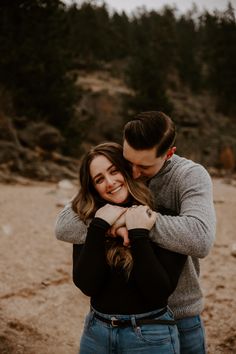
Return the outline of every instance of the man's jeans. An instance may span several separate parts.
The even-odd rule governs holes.
[[[205,354],[206,352],[205,337],[205,332],[203,323],[199,315],[191,317],[190,317],[178,320],[177,321],[177,325],[179,333],[180,339],[180,353],[183,354]]]

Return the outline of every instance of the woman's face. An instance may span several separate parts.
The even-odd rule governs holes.
[[[129,193],[126,182],[123,176],[119,170],[117,170],[116,166],[103,155],[97,155],[92,161],[90,165],[90,175],[92,179],[94,186],[101,198],[107,201],[112,203],[119,204],[124,203],[128,199]]]

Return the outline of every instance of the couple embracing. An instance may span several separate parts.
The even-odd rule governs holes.
[[[200,165],[175,154],[175,127],[172,119],[162,112],[152,111],[140,113],[125,125],[123,147],[115,143],[103,143],[90,150],[84,157],[81,164],[79,178],[80,188],[72,203],[65,207],[58,216],[56,224],[56,235],[58,239],[73,243],[73,280],[76,286],[91,299],[90,311],[86,318],[80,345],[80,354],[133,353],[157,354],[166,353],[197,354],[206,354],[204,328],[200,315],[203,308],[203,297],[199,282],[199,260],[208,254],[215,238],[215,215],[213,203],[211,178],[205,169]]]

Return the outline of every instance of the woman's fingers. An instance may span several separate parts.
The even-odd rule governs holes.
[[[96,211],[95,217],[97,217],[101,218],[107,222],[111,225],[113,225],[116,220],[123,214],[124,214],[127,209],[119,206],[115,206],[108,204],[106,204],[106,205]]]
[[[128,235],[128,231],[126,227],[121,227],[116,230],[116,235],[122,237],[123,239],[123,245],[127,247],[128,245],[129,247],[130,241]]]
[[[156,213],[153,211],[147,206],[140,205],[142,206],[133,207],[129,208],[126,213],[126,225],[128,229],[140,228],[144,228],[150,230],[154,224],[156,219]]]

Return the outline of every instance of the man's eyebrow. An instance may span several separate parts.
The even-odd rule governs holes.
[[[125,160],[131,165],[136,165],[137,167],[146,168],[153,166],[151,165],[145,165],[137,164],[133,163],[124,157]]]
[[[150,165],[136,165],[139,167],[146,168],[152,166]]]
[[[153,165],[148,165],[136,164],[129,161],[128,162],[132,165],[136,165],[138,167],[143,168],[147,168],[152,166]]]
[[[142,165],[138,164],[137,166],[141,168],[147,168],[153,166],[151,165]]]

